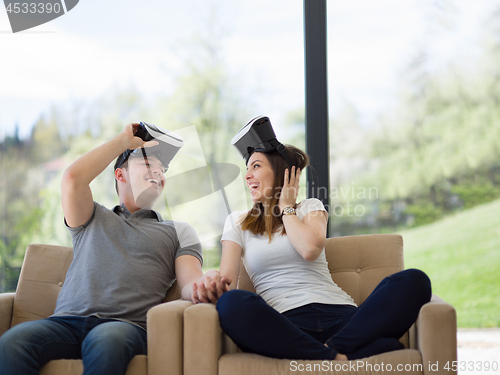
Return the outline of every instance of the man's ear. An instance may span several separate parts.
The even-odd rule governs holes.
[[[121,168],[117,168],[115,171],[115,179],[118,181],[122,182],[126,182],[125,173],[124,174],[124,169]]]

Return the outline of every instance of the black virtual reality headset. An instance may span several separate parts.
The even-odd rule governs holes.
[[[231,142],[243,156],[247,165],[249,159],[253,152],[267,152],[278,151],[288,164],[290,168],[294,165],[292,162],[286,151],[285,146],[277,140],[274,130],[268,117],[264,116],[260,116],[253,119],[238,132],[232,140]]]
[[[148,147],[144,147],[133,150],[129,149],[124,152],[118,157],[114,166],[114,169],[120,168],[130,157],[138,156],[146,158],[152,156],[157,157],[162,163],[166,171],[168,168],[170,162],[184,143],[182,137],[177,134],[148,123],[141,121],[139,126],[135,131],[135,136],[139,137],[146,142],[154,140],[158,142],[158,145]]]

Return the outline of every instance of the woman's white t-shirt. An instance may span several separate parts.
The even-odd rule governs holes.
[[[281,230],[274,234],[270,243],[267,235],[254,234],[247,230],[243,231],[239,222],[248,213],[244,211],[235,211],[226,220],[221,241],[228,240],[236,243],[242,247],[243,262],[257,293],[272,307],[281,313],[311,303],[337,304],[357,306],[352,298],[334,283],[329,272],[324,249],[315,261],[306,261],[293,247],[289,240],[287,235],[280,235]],[[300,202],[296,210],[297,215],[301,221],[309,212],[324,215],[322,211],[326,211],[321,201],[311,198]]]

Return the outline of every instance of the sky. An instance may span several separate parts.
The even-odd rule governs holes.
[[[82,0],[66,14],[50,22],[19,33],[12,33],[6,11],[0,8],[0,137],[13,134],[14,125],[18,125],[21,138],[28,136],[35,121],[53,105],[57,106],[77,99],[94,100],[114,87],[135,87],[148,98],[171,92],[175,76],[182,72],[185,57],[182,47],[198,32],[205,32],[210,19],[210,9],[218,9],[215,23],[224,30],[220,53],[232,74],[241,78],[241,90],[255,96],[250,113],[269,116],[275,124],[283,120],[287,112],[304,106],[303,4],[303,0],[185,0],[181,1]],[[469,1],[462,0],[327,0],[329,112],[331,116],[348,101],[357,107],[363,121],[368,124],[378,114],[392,105],[406,67],[419,49],[425,49],[430,55],[429,64],[437,68],[457,59],[466,59],[478,52],[481,26],[494,4],[493,0]],[[242,125],[250,119],[242,119]]]

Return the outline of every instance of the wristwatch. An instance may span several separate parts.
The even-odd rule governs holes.
[[[285,215],[296,215],[296,213],[295,208],[291,206],[288,206],[284,208],[282,212],[282,216]]]

